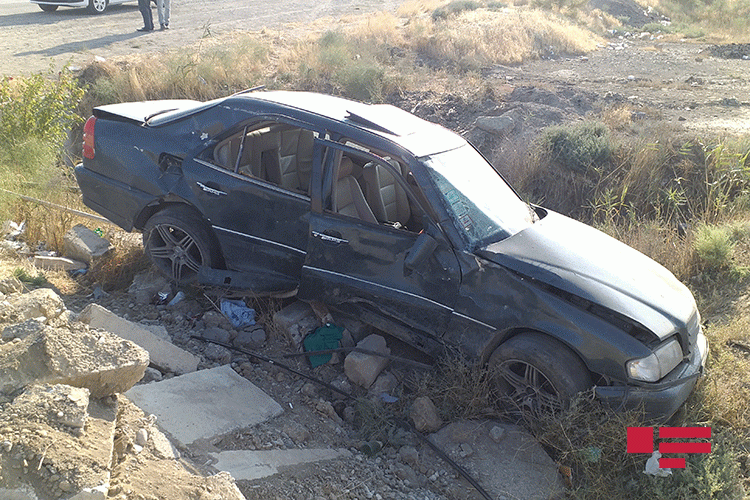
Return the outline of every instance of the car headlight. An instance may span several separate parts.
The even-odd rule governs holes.
[[[683,360],[683,355],[681,347],[678,340],[674,339],[659,346],[652,354],[647,357],[628,361],[626,365],[630,377],[634,379],[649,382],[656,382],[673,370]]]

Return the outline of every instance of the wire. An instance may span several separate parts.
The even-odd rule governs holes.
[[[256,352],[236,347],[230,344],[216,340],[201,337],[193,334],[191,338],[219,345],[224,347],[250,356],[278,367],[289,371],[306,379],[321,385],[337,393],[342,395],[348,400],[355,400],[354,396],[324,381],[283,364]],[[450,465],[465,479],[487,500],[494,500],[492,496],[464,469],[447,455],[443,450],[433,443],[413,426],[412,424],[405,420],[397,419],[396,423],[403,428],[416,435],[420,440],[426,444],[442,459]]]

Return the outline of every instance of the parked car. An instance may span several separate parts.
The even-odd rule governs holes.
[[[295,291],[302,300],[320,300],[435,356],[451,345],[495,370],[498,393],[525,412],[559,411],[580,391],[592,389],[598,398],[621,407],[643,406],[649,416],[667,418],[687,399],[703,369],[708,349],[694,297],[669,271],[640,253],[593,228],[546,209],[526,204],[474,147],[454,133],[390,105],[370,105],[321,94],[278,91],[241,93],[209,102],[170,100],[116,104],[97,107],[84,126],[83,161],[75,170],[85,204],[126,230],[141,229],[145,251],[159,270],[176,282],[233,287],[264,293]]]
[[[33,3],[38,5],[44,12],[55,12],[60,6],[69,7],[77,7],[81,8],[85,7],[91,14],[100,14],[106,11],[108,6],[122,4],[131,0],[29,0]]]

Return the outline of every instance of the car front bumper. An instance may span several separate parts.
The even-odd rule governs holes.
[[[642,409],[647,420],[666,421],[672,416],[687,399],[695,386],[698,379],[703,373],[709,350],[707,339],[703,333],[698,333],[696,348],[691,359],[680,369],[676,370],[659,382],[651,384],[643,383],[638,385],[600,386],[595,387],[596,395],[600,400],[620,409]]]

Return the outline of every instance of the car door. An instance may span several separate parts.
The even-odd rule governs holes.
[[[194,198],[194,202],[211,224],[221,247],[228,269],[239,271],[245,276],[239,279],[249,288],[258,288],[252,284],[260,284],[261,291],[280,291],[296,288],[306,252],[310,206],[309,187],[298,176],[295,185],[289,184],[289,179],[297,173],[287,171],[285,176],[280,169],[297,160],[294,155],[305,156],[306,171],[315,162],[312,139],[313,132],[296,124],[272,122],[264,122],[242,127],[222,140],[205,153],[183,165],[183,172]],[[284,155],[291,147],[283,141],[291,142],[296,130],[310,137],[309,144],[292,154]],[[231,154],[220,154],[218,147],[227,147]]]
[[[399,228],[395,225],[353,215],[341,213],[332,201],[338,185],[349,183],[356,191],[355,175],[340,178],[341,165],[347,158],[354,159],[353,163],[375,165],[393,170],[388,162],[381,157],[333,142],[319,141],[327,146],[325,170],[313,179],[313,186],[320,185],[320,190],[313,189],[313,209],[310,215],[307,253],[304,264],[299,294],[302,299],[318,299],[331,304],[354,305],[360,310],[393,319],[397,323],[438,338],[444,333],[450,319],[460,283],[459,265],[452,248],[435,223],[420,210],[422,220],[412,229]],[[401,177],[399,184],[407,193],[414,210],[418,210],[420,205],[417,197]]]

